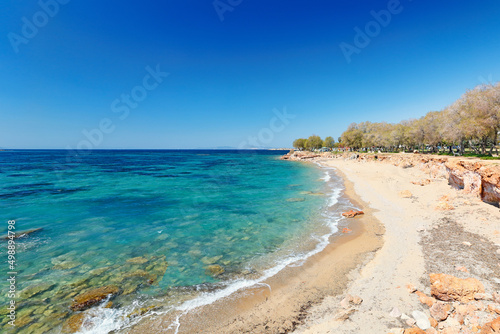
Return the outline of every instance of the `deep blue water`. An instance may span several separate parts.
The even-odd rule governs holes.
[[[37,228],[42,230],[16,241],[18,321],[24,326],[18,326],[17,331],[39,333],[58,329],[65,320],[74,313],[69,308],[74,296],[90,289],[107,285],[117,285],[121,290],[112,307],[125,309],[139,300],[144,305],[152,298],[162,298],[164,305],[171,305],[195,295],[194,291],[210,291],[238,279],[254,279],[283,259],[301,252],[301,244],[310,241],[307,237],[322,227],[322,213],[328,200],[324,171],[311,165],[277,160],[284,152],[276,151],[184,150],[102,150],[79,156],[76,152],[60,150],[28,151],[0,151],[0,235],[7,235],[7,220],[15,220],[16,232]],[[7,267],[6,241],[2,240],[2,263]],[[9,300],[2,294],[0,301],[4,306]],[[1,316],[3,329],[8,328],[5,317]]]

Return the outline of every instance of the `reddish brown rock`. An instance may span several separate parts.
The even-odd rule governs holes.
[[[362,211],[356,211],[350,210],[350,211],[342,213],[342,217],[343,216],[347,218],[351,218],[355,217],[359,215],[363,215],[365,213]]]
[[[75,333],[79,331],[83,323],[85,317],[85,313],[78,313],[71,316],[71,317],[66,320],[62,328],[62,333]]]
[[[473,297],[477,300],[485,300],[490,301],[494,300],[494,296],[492,294],[486,293],[478,293]]]
[[[417,327],[411,327],[413,328],[409,328],[405,329],[404,334],[426,334],[426,332],[421,329]]]
[[[86,292],[75,297],[71,306],[69,307],[74,311],[81,311],[86,309],[108,298],[109,295],[113,296],[118,294],[120,290],[117,286],[111,285],[90,290]]]
[[[430,308],[430,313],[432,317],[438,321],[442,321],[446,320],[448,316],[448,312],[451,310],[451,306],[442,302],[438,301]]]
[[[423,179],[419,181],[413,181],[410,183],[417,185],[423,186],[427,185],[431,183],[431,180],[429,179]]]
[[[429,317],[429,321],[431,325],[431,327],[435,327],[434,328],[438,326],[438,323],[436,319],[432,317]]]
[[[406,287],[409,293],[413,293],[417,291],[417,288],[412,284],[410,283],[406,285]]]
[[[500,317],[499,317],[494,320],[485,324],[482,328],[481,333],[482,334],[495,334],[500,333]]]
[[[358,296],[354,296],[349,294],[347,294],[345,298],[341,301],[340,305],[345,309],[347,309],[351,307],[351,305],[359,305],[361,304],[363,300],[362,298]]]
[[[428,296],[423,293],[419,291],[416,291],[415,294],[417,294],[421,303],[425,304],[429,307],[432,307],[436,301],[436,299]]]
[[[460,327],[446,327],[448,328],[444,328],[441,332],[441,334],[460,334]]]
[[[445,301],[453,301],[468,302],[474,300],[474,295],[477,293],[483,293],[485,292],[483,284],[478,280],[474,278],[462,279],[450,275],[442,274],[430,274],[431,288],[431,295],[438,299]]]
[[[413,196],[411,192],[408,190],[403,190],[405,191],[401,191],[399,194],[400,197],[405,198],[411,198]]]
[[[492,313],[500,314],[500,305],[499,305],[492,304],[488,305],[488,311]]]
[[[448,202],[440,201],[435,208],[435,210],[445,211],[449,211],[454,209],[454,207],[449,203]]]

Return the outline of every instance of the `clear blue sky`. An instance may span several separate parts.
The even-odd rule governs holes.
[[[348,64],[340,47],[342,42],[355,46],[355,26],[364,31],[368,22],[375,20],[370,11],[379,12],[395,5],[394,1],[310,0],[277,1],[267,0],[219,0],[217,13],[213,0],[127,1],[62,0],[56,9],[53,0],[42,1],[47,7],[35,1],[4,0],[0,4],[0,148],[86,148],[84,130],[93,134],[92,148],[190,148],[230,146],[237,147],[253,136],[260,146],[290,147],[293,139],[314,134],[338,137],[348,124],[367,120],[395,122],[424,115],[428,111],[441,109],[484,80],[500,81],[500,4],[499,0],[467,1],[402,0],[385,26],[368,25],[372,28],[369,42],[352,55]],[[288,114],[296,115],[284,126],[275,118],[274,109],[282,111],[285,106]],[[169,76],[160,75],[158,86],[146,69],[154,72],[157,66]],[[133,91],[138,100],[127,107],[122,97]],[[105,133],[98,129],[102,120]],[[144,89],[144,77],[149,90]]]

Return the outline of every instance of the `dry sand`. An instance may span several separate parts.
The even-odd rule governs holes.
[[[442,272],[460,277],[477,277],[484,283],[487,290],[500,290],[500,252],[500,210],[450,187],[446,179],[434,179],[426,186],[415,185],[410,182],[430,177],[416,168],[402,168],[387,164],[368,162],[364,163],[331,159],[321,161],[322,165],[334,167],[344,177],[347,196],[367,213],[350,221],[351,234],[332,237],[331,244],[322,252],[308,259],[303,266],[287,268],[265,282],[270,288],[263,286],[239,292],[205,307],[201,307],[180,318],[180,333],[388,333],[392,327],[405,327],[400,319],[392,318],[389,314],[394,307],[409,315],[413,310],[424,310],[416,296],[408,293],[404,285],[411,283],[424,292],[429,293],[428,272]],[[173,320],[172,316],[156,316],[145,319],[126,333],[173,333],[174,329],[166,330]],[[347,318],[339,304],[346,293],[361,296],[364,302]],[[434,209],[443,195],[449,196],[448,204],[453,206],[454,210],[442,211]],[[409,189],[411,198],[401,198],[399,192]],[[469,274],[456,270],[456,266],[467,267]],[[471,247],[462,243],[470,241]]]
[[[354,185],[354,190],[371,208],[376,210],[375,215],[385,226],[384,244],[372,261],[350,274],[352,279],[346,292],[362,297],[364,301],[347,321],[336,321],[332,316],[339,308],[339,303],[343,295],[326,298],[321,304],[312,307],[304,324],[297,329],[295,333],[389,333],[391,328],[409,327],[398,318],[391,317],[390,312],[395,307],[409,316],[413,310],[427,311],[414,294],[409,294],[405,286],[409,283],[413,284],[421,291],[429,293],[428,273],[441,272],[463,278],[474,277],[481,280],[488,291],[499,290],[500,286],[500,232],[500,213],[498,208],[484,203],[479,199],[449,187],[447,179],[433,179],[428,186],[413,185],[410,181],[419,181],[430,177],[416,168],[402,168],[387,164],[371,162],[364,163],[341,160],[327,160],[322,164],[338,168]],[[435,210],[441,196],[449,196],[448,203],[455,209],[445,211]],[[407,198],[400,197],[399,192],[409,190],[413,196]],[[457,265],[467,267],[469,274],[456,270]],[[462,242],[470,242],[470,247]]]

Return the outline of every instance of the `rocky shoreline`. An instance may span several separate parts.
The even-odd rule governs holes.
[[[404,168],[412,167],[416,167],[425,172],[429,173],[429,178],[446,178],[453,187],[461,189],[466,193],[472,194],[480,198],[485,202],[499,206],[500,204],[500,163],[498,162],[481,160],[473,158],[453,157],[444,157],[421,154],[407,154],[403,153],[397,154],[376,154],[356,153],[348,152],[339,154],[327,152],[319,153],[304,151],[291,151],[280,159],[295,161],[315,161],[323,159],[338,159],[351,160],[361,162],[374,162],[387,163]]]

